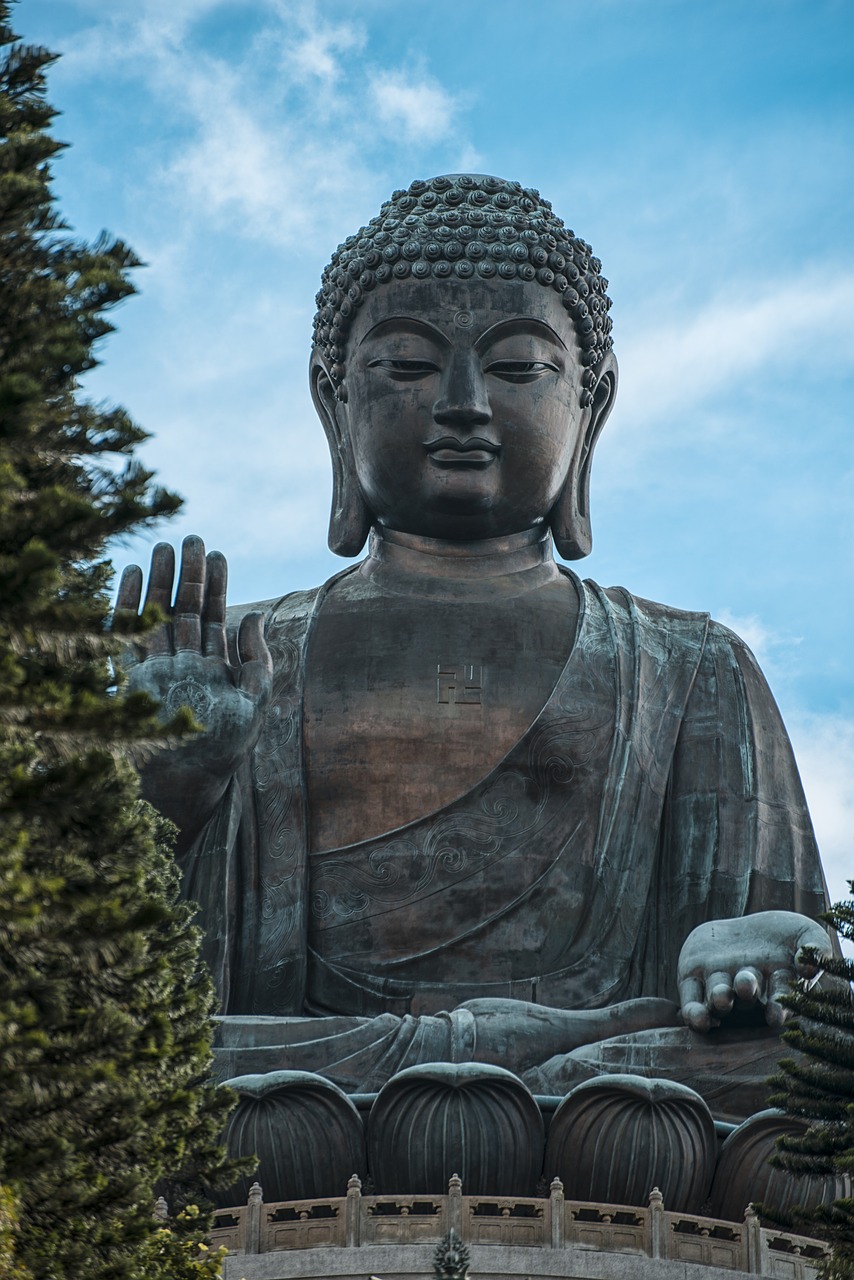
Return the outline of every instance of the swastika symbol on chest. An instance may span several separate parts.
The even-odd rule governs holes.
[[[482,704],[483,669],[481,665],[470,663],[459,663],[439,662],[437,669],[437,703],[457,705],[461,704],[478,705]]]

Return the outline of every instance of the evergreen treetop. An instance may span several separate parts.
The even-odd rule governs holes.
[[[781,1059],[777,1074],[768,1082],[774,1091],[768,1102],[809,1124],[803,1135],[780,1138],[773,1163],[797,1175],[854,1175],[854,961],[841,956],[814,956],[810,957],[838,982],[832,985],[816,985],[806,980],[798,980],[783,1001],[795,1016],[794,1024],[783,1033],[784,1040],[802,1056]],[[827,1205],[794,1210],[791,1223],[799,1229],[827,1240],[833,1247],[833,1255],[819,1273],[828,1280],[854,1280],[854,1197],[848,1196]],[[843,938],[854,942],[854,900],[837,903],[821,918]],[[848,886],[854,895],[854,880]]]
[[[80,378],[97,363],[96,346],[113,329],[107,314],[134,291],[129,274],[139,261],[124,243],[103,235],[91,246],[74,238],[56,210],[50,164],[63,146],[50,134],[55,113],[47,101],[45,77],[55,55],[20,43],[10,25],[11,3],[0,0],[0,1180],[16,1202],[4,1200],[5,1238],[35,1280],[165,1280],[175,1274],[152,1214],[155,1181],[171,1173],[190,1186],[224,1172],[218,1137],[231,1102],[209,1083],[213,989],[199,962],[199,939],[190,908],[180,901],[167,828],[139,798],[137,777],[126,759],[135,745],[163,737],[155,706],[144,695],[125,698],[111,688],[111,667],[122,641],[108,629],[111,539],[140,530],[177,509],[180,500],[157,485],[133,454],[146,435],[123,410],[95,404],[81,392]],[[169,727],[176,732],[190,723],[187,715]]]

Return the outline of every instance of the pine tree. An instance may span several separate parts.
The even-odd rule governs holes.
[[[31,1274],[16,1257],[16,1247],[19,1228],[17,1204],[8,1188],[0,1187],[0,1280],[32,1280]]]
[[[55,55],[20,43],[10,27],[11,0],[0,0],[0,1185],[0,1243],[35,1280],[172,1280],[175,1271],[152,1211],[156,1180],[173,1173],[187,1187],[228,1174],[217,1139],[231,1102],[210,1085],[212,986],[199,964],[199,939],[190,908],[180,901],[168,827],[139,798],[137,776],[128,761],[133,750],[164,738],[154,705],[143,695],[123,697],[110,673],[123,639],[109,630],[110,540],[145,528],[180,505],[133,457],[145,435],[122,409],[95,404],[81,393],[80,378],[97,363],[94,347],[113,329],[106,314],[134,291],[128,275],[139,262],[126,245],[103,234],[93,246],[75,240],[55,210],[50,163],[63,146],[50,133],[55,113],[46,100],[46,73]],[[170,1239],[199,1238],[199,1218],[188,1213],[171,1225]],[[167,727],[175,734],[192,726],[188,713]]]
[[[809,1123],[803,1136],[781,1138],[774,1163],[794,1174],[825,1176],[854,1174],[854,962],[843,957],[822,957],[820,963],[826,973],[839,980],[836,984],[819,986],[799,979],[783,1001],[795,1016],[794,1024],[784,1032],[783,1039],[803,1056],[796,1059],[781,1059],[778,1073],[768,1082],[774,1091],[768,1102]],[[829,1280],[854,1280],[854,1197],[845,1197],[829,1205],[794,1210],[791,1225],[828,1241],[833,1247],[833,1256],[820,1273]],[[847,940],[854,941],[854,899],[837,903],[821,918]],[[854,895],[854,880],[848,886]]]

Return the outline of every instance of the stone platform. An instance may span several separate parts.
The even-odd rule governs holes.
[[[828,1249],[819,1241],[763,1227],[751,1208],[740,1223],[668,1210],[655,1190],[645,1208],[565,1200],[561,1183],[555,1179],[547,1197],[464,1196],[459,1178],[451,1178],[447,1195],[363,1195],[358,1178],[352,1178],[345,1197],[264,1204],[259,1185],[252,1187],[247,1205],[217,1211],[212,1242],[230,1249],[224,1265],[224,1280],[283,1280],[287,1277],[395,1280],[399,1277],[432,1279],[434,1250],[453,1228],[470,1250],[470,1272],[474,1280],[502,1277],[562,1277],[566,1280],[704,1280],[760,1276],[789,1280],[813,1280]]]

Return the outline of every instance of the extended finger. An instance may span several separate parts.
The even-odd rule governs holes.
[[[133,632],[137,621],[142,590],[143,576],[139,566],[131,565],[124,570],[121,578],[114,611],[110,623],[110,629],[119,634],[127,635]],[[126,650],[122,652],[119,659],[121,665],[127,667],[137,661],[129,640]]]
[[[769,1026],[776,1027],[782,1026],[788,1017],[788,1011],[780,1002],[781,997],[789,993],[793,972],[790,968],[780,968],[772,973],[768,978],[765,1016],[766,1022]]]
[[[737,998],[752,1005],[759,999],[762,989],[762,975],[754,966],[744,966],[736,973],[733,983],[733,988]]]
[[[239,682],[241,688],[256,697],[268,690],[271,684],[273,667],[271,655],[264,636],[264,614],[260,612],[253,612],[245,615],[241,621],[238,634],[238,655],[241,666]]]
[[[133,630],[133,624],[137,621],[143,582],[142,570],[139,566],[131,565],[124,570],[121,578],[114,611],[110,624],[110,629],[118,633],[126,633]],[[116,658],[121,667],[127,669],[139,661],[130,640]]]
[[[136,565],[129,565],[124,571],[121,578],[114,612],[115,616],[138,614],[142,592],[143,575],[140,567]]]
[[[146,606],[154,604],[166,615],[170,612],[175,568],[175,552],[170,544],[161,542],[156,545],[152,552],[148,585],[145,601]]]
[[[220,552],[214,551],[207,555],[205,592],[203,616],[203,638],[205,655],[226,658],[226,636],[225,627],[227,580],[227,562]]]
[[[731,1011],[734,1003],[733,978],[731,973],[724,971],[715,971],[707,976],[706,983],[706,999],[708,1007],[717,1013],[726,1014]]]
[[[175,569],[175,557],[174,550],[170,544],[161,542],[156,545],[152,552],[148,584],[145,600],[145,607],[154,606],[159,609],[164,619],[163,623],[139,641],[148,655],[168,653],[171,647],[168,620],[170,611]]]
[[[201,651],[201,617],[204,598],[206,571],[205,550],[203,540],[194,534],[184,538],[182,546],[182,558],[180,576],[176,595],[173,620],[174,644],[176,652],[183,650]]]
[[[692,976],[681,979],[678,984],[679,988],[680,1006],[683,1019],[690,1028],[699,1031],[707,1031],[715,1024],[704,1001],[704,988],[702,982],[697,978]]]

